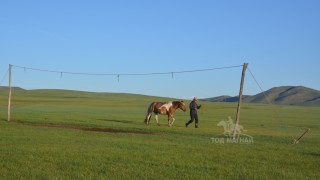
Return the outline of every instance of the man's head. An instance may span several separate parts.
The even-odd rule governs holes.
[[[195,98],[194,96],[193,101],[197,102],[198,100],[196,96]]]

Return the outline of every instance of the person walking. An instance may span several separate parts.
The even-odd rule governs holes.
[[[192,102],[189,104],[190,112],[190,118],[191,118],[187,123],[186,121],[185,125],[187,128],[189,124],[191,124],[195,119],[195,128],[198,128],[198,115],[197,113],[198,109],[202,108],[200,107],[202,106],[197,104],[198,99],[195,97],[194,97]]]

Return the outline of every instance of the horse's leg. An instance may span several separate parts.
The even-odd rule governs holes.
[[[155,118],[158,126],[160,126],[158,119],[158,114],[155,114]]]
[[[172,118],[168,113],[168,127],[171,127],[170,119]]]
[[[146,124],[149,124],[151,119],[152,113],[152,112],[148,114],[148,123]]]
[[[149,125],[152,114],[152,112],[148,111],[145,119],[144,118],[144,123],[147,125]]]
[[[173,116],[171,124],[172,126],[174,124],[175,118]]]
[[[152,114],[154,111],[154,102],[150,104],[148,108],[146,117],[145,122],[148,126],[149,125],[151,118]]]

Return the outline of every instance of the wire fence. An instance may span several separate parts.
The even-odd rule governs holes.
[[[0,84],[1,87],[3,84],[3,83],[7,77],[9,72],[9,68],[1,79]]]
[[[80,72],[60,71],[44,69],[41,69],[29,67],[20,66],[16,65],[12,65],[12,67],[27,70],[39,71],[53,73],[66,74],[79,75],[98,76],[117,76],[115,77],[124,76],[141,76],[160,75],[169,75],[186,73],[190,73],[208,71],[219,70],[226,69],[242,67],[244,65],[239,65],[222,67],[210,68],[204,69],[188,70],[180,71],[164,72],[160,72],[140,73],[92,73]]]

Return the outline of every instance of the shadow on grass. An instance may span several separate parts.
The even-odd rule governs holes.
[[[132,124],[136,124],[136,122],[128,120],[121,120],[107,119],[98,119],[96,120],[102,121],[115,122],[119,123]]]
[[[87,127],[75,124],[62,124],[44,123],[27,122],[19,121],[15,121],[17,122],[13,122],[21,125],[25,125],[39,127],[59,128],[72,129],[73,129],[85,131],[103,132],[112,133],[125,133],[136,134],[155,135],[156,133],[151,132],[147,132],[139,130],[121,129],[107,128],[91,127]]]
[[[304,153],[304,155],[311,156],[320,157],[320,153]]]

